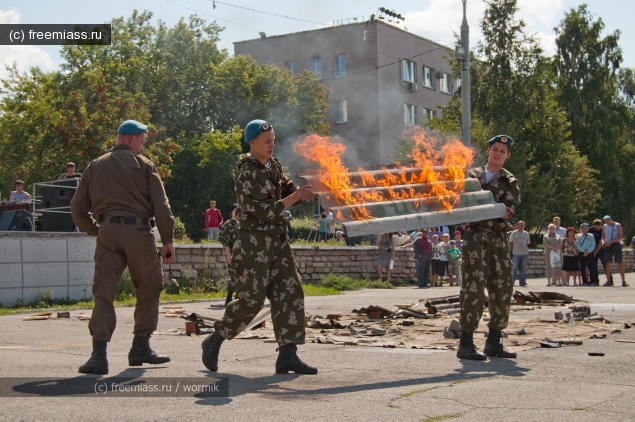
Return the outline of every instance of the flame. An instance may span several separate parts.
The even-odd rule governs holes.
[[[295,152],[306,159],[317,162],[321,169],[318,177],[321,183],[333,193],[336,203],[342,206],[350,206],[350,219],[363,220],[374,218],[363,204],[376,202],[415,199],[414,208],[419,207],[420,199],[436,197],[444,209],[449,210],[460,202],[460,194],[464,189],[465,170],[471,166],[475,154],[473,149],[466,147],[457,138],[450,139],[442,144],[437,138],[426,135],[423,129],[415,128],[411,135],[414,145],[408,157],[414,162],[411,166],[398,165],[397,170],[383,167],[380,172],[373,172],[358,168],[357,172],[359,183],[353,181],[348,168],[343,165],[342,157],[346,151],[346,146],[339,142],[337,137],[332,138],[315,134],[306,136],[294,145]],[[428,184],[432,187],[429,193],[419,192],[408,185],[419,185]],[[339,219],[345,219],[338,209],[335,216]],[[377,190],[371,188],[383,188]]]

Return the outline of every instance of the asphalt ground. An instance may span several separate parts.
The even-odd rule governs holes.
[[[276,345],[258,340],[234,340],[225,342],[221,350],[218,376],[229,377],[229,398],[186,397],[116,397],[88,392],[77,397],[51,396],[51,390],[89,378],[101,381],[117,376],[150,379],[181,377],[200,382],[213,376],[201,364],[201,336],[154,335],[151,341],[154,350],[172,357],[171,363],[158,366],[128,367],[127,354],[132,340],[133,308],[117,309],[118,325],[109,348],[110,374],[101,377],[77,374],[77,368],[85,362],[92,349],[86,321],[70,320],[22,321],[23,316],[0,316],[0,377],[64,379],[27,389],[28,381],[12,382],[18,390],[36,393],[27,397],[0,397],[0,420],[14,421],[25,420],[115,420],[120,421],[221,419],[228,420],[322,421],[326,420],[365,421],[373,420],[408,421],[456,420],[461,421],[538,421],[569,420],[586,421],[635,420],[634,382],[635,328],[609,335],[607,339],[584,339],[583,346],[569,346],[556,349],[534,349],[522,352],[513,360],[495,358],[482,362],[459,360],[452,351],[341,346],[310,343],[299,347],[299,355],[305,362],[319,367],[319,374],[311,376],[275,375]],[[326,297],[306,297],[307,314],[345,313],[371,304],[392,308],[394,303],[415,302],[419,299],[457,294],[459,288],[364,290]],[[614,305],[619,323],[635,321],[635,273],[629,273],[626,280],[634,287],[546,287],[546,279],[529,279],[527,291],[558,291],[589,302],[593,312],[609,317]],[[207,301],[182,305],[188,311],[221,318],[223,310]],[[552,317],[556,307],[541,310],[514,312],[512,318]],[[183,327],[183,320],[159,317],[160,332]],[[604,351],[604,357],[587,356],[590,351]],[[483,339],[477,339],[477,346],[482,347]]]

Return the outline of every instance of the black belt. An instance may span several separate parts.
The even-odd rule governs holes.
[[[138,221],[140,221],[140,225],[150,225],[150,219],[148,218],[131,217],[115,216],[105,216],[102,220],[103,222],[108,223],[115,224],[136,225],[138,224]]]

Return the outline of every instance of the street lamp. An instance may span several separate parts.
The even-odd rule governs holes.
[[[465,146],[471,146],[470,92],[470,62],[469,39],[469,28],[466,17],[466,6],[467,0],[462,0],[463,6],[463,19],[461,27],[461,39],[460,44],[455,47],[455,56],[462,60],[462,83],[461,87],[462,97],[462,140]]]

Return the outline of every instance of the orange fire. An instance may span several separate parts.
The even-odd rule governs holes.
[[[342,164],[342,157],[346,150],[346,146],[329,137],[314,134],[306,136],[294,145],[295,152],[304,158],[317,162],[320,166],[319,180],[334,194],[335,200],[339,205],[351,206],[351,218],[361,220],[373,218],[364,205],[368,203],[410,199],[418,199],[438,197],[444,209],[452,209],[460,200],[459,194],[464,190],[464,171],[471,166],[475,154],[473,149],[466,147],[457,139],[451,139],[443,144],[435,137],[427,136],[422,128],[416,128],[411,135],[414,145],[408,157],[414,162],[411,166],[398,166],[398,171],[382,167],[382,172],[372,172],[358,168],[360,183],[352,182],[349,170]],[[430,183],[432,187],[429,193],[423,193],[405,185],[419,185]],[[368,189],[351,191],[364,188],[385,188],[380,190]],[[342,219],[342,214],[338,211],[335,217]]]

